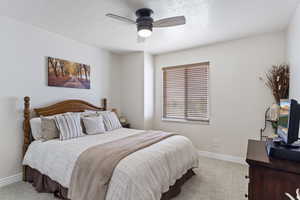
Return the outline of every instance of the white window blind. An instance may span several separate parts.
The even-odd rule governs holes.
[[[163,68],[163,119],[174,119],[196,121],[209,121],[209,93],[208,89],[209,77],[209,63],[208,62],[204,63],[199,63],[195,64]]]

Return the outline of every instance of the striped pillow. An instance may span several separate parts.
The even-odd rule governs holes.
[[[118,118],[114,112],[101,112],[102,117],[103,115],[103,119],[105,126],[106,130],[109,131],[116,129],[122,128],[122,126]]]
[[[80,119],[80,113],[66,113],[64,114],[55,116],[55,121],[58,129],[60,133],[60,140],[66,140],[79,137],[84,136],[84,134],[82,131],[82,129]]]

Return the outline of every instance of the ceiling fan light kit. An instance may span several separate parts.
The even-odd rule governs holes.
[[[138,9],[135,13],[137,17],[136,21],[133,20],[128,18],[109,13],[105,16],[127,23],[131,24],[135,24],[137,27],[137,32],[139,37],[146,38],[151,36],[153,28],[160,28],[176,26],[181,25],[185,25],[186,21],[184,16],[179,16],[161,19],[156,21],[155,22],[151,16],[153,14],[153,10],[148,8],[140,8],[142,9]]]
[[[151,16],[152,13],[153,15],[153,11],[151,9],[145,8],[143,8],[136,11],[137,20],[136,20],[138,35],[141,37],[145,37],[143,38],[149,37],[152,35],[153,23],[154,20],[153,19]]]
[[[152,34],[152,30],[146,29],[142,29],[138,31],[138,35],[141,37],[146,38],[151,36]]]

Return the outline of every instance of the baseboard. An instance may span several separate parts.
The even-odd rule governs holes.
[[[198,151],[199,156],[200,156],[216,159],[226,161],[237,163],[245,165],[247,165],[247,163],[246,163],[244,158],[240,157],[233,156],[224,154],[220,154],[211,152],[203,151]]]
[[[18,173],[20,174],[16,174],[5,178],[0,179],[0,188],[14,183],[19,182],[22,180],[22,173]]]

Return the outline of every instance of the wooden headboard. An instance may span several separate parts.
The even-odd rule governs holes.
[[[102,99],[102,107],[98,107],[91,104],[85,101],[81,100],[70,100],[62,101],[46,107],[39,108],[33,109],[33,110],[37,116],[46,116],[64,113],[69,112],[82,112],[86,110],[90,110],[101,111],[107,110],[107,99]],[[30,97],[26,96],[25,98],[24,96],[24,116],[23,127],[24,135],[23,152],[23,156],[24,156],[31,142],[34,140],[31,133],[30,122],[31,117],[30,115],[31,111],[30,104]],[[23,180],[27,179],[26,178],[26,166],[24,166],[23,169]]]
[[[98,107],[91,104],[85,101],[81,100],[70,100],[62,101],[46,107],[39,108],[33,109],[37,116],[46,116],[64,113],[69,112],[82,112],[86,110],[91,110],[100,111],[107,110],[107,99],[102,99],[102,107]],[[24,156],[30,144],[33,140],[33,138],[31,134],[30,123],[30,119],[31,119],[30,115],[31,111],[30,104],[30,97],[26,96],[25,98],[24,96],[24,121],[23,123],[24,137],[23,154]]]

